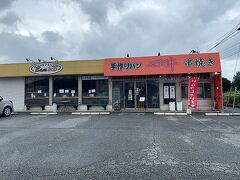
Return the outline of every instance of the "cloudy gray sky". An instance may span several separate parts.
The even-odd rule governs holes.
[[[217,42],[218,38],[228,32],[240,22],[240,0],[203,0],[199,1],[187,0],[88,0],[0,0],[0,63],[5,63],[24,62],[26,58],[35,59],[48,59],[52,56],[62,60],[95,59],[99,59],[109,57],[124,57],[128,53],[132,56],[141,56],[156,55],[159,51],[162,54],[170,54],[189,53],[191,49],[196,49],[204,53]],[[223,75],[230,79],[232,78],[239,46],[240,33],[212,51],[220,51],[222,58]],[[236,69],[240,72],[240,61]]]

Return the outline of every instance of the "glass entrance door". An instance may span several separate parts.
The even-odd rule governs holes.
[[[125,108],[146,108],[146,81],[132,81],[128,82],[125,82],[125,87],[124,85],[125,93]]]
[[[125,82],[125,108],[134,108],[135,106],[135,95],[134,91],[135,93],[134,89],[135,91],[134,84],[136,83],[132,82]]]
[[[146,82],[144,81],[139,81],[141,82],[136,82],[136,88],[135,93],[136,91],[136,108],[146,108]]]

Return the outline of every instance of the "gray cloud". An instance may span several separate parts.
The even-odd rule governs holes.
[[[113,7],[115,7],[118,9],[123,7],[125,0],[87,0],[72,0],[74,1],[78,3],[79,3],[80,7],[84,13],[85,13],[90,16],[90,21],[95,24],[102,24],[107,22],[107,14],[109,9]],[[128,0],[130,1],[132,0]]]
[[[59,33],[51,31],[44,31],[42,34],[43,37],[45,41],[49,42],[50,43],[57,43],[63,40],[63,38]]]
[[[60,7],[59,10],[55,8],[51,13],[46,12],[51,20],[55,21],[50,14],[55,13],[60,17],[64,17],[63,24],[58,26],[58,24],[49,22],[45,27],[39,23],[39,29],[34,29],[39,19],[33,19],[38,17],[42,23],[41,17],[37,16],[31,16],[34,12],[28,11],[22,12],[25,8],[19,10],[18,7],[14,7],[13,12],[24,15],[21,16],[21,24],[28,27],[28,23],[34,23],[33,29],[29,28],[13,33],[15,29],[22,29],[18,27],[11,31],[4,27],[0,33],[0,42],[5,42],[0,51],[0,59],[6,58],[13,62],[27,58],[46,58],[53,56],[63,59],[95,59],[109,57],[125,57],[128,52],[132,56],[137,56],[156,55],[159,51],[162,54],[170,54],[189,53],[191,49],[199,49],[201,52],[210,48],[205,45],[215,41],[217,37],[226,33],[239,22],[240,0],[221,0],[217,1],[203,0],[199,1],[185,0],[174,0],[172,1],[160,0],[71,0],[45,0],[37,2],[45,3],[43,7],[49,6]],[[2,17],[0,21],[11,24],[15,24],[19,21],[18,17],[10,14]],[[22,0],[17,0],[18,5],[23,3],[26,7],[29,3]],[[32,34],[29,36],[22,36],[18,34]],[[68,29],[63,25],[67,24]],[[83,23],[84,28],[80,27]],[[47,18],[43,18],[45,22]],[[31,6],[26,8],[31,9]],[[38,40],[43,38],[43,41]],[[68,28],[72,25],[71,29]]]
[[[0,10],[3,10],[9,8],[15,0],[1,0],[0,3]]]
[[[49,59],[49,57],[53,56],[58,57],[62,57],[66,56],[67,49],[65,49],[64,45],[54,44],[47,42],[43,42],[39,41],[36,37],[32,36],[29,37],[11,33],[4,32],[0,34],[0,42],[2,42],[1,46],[0,51],[1,56],[9,58],[5,60],[5,62],[10,63],[14,58],[14,61],[22,62],[27,58],[35,59],[39,58],[44,59]]]
[[[80,54],[86,53],[87,57],[92,56],[96,57],[117,56],[125,56],[126,53],[130,53],[130,55],[137,56],[157,54],[158,50],[165,54],[188,53],[191,49],[195,49],[205,42],[209,40],[209,36],[208,33],[204,33],[210,23],[221,16],[234,6],[235,3],[226,3],[226,0],[218,1],[225,6],[221,7],[217,6],[216,2],[208,1],[200,1],[203,3],[198,3],[185,0],[187,1],[181,2],[182,6],[172,3],[161,3],[161,1],[155,1],[160,7],[164,4],[167,9],[167,12],[162,12],[163,10],[157,8],[145,7],[134,9],[125,14],[116,26],[111,25],[106,20],[105,24],[97,28],[93,26],[93,32],[87,33],[80,49]],[[108,12],[105,6],[98,6],[98,8],[102,8],[101,12]],[[106,15],[100,17],[104,18]],[[137,1],[135,1],[137,6]]]
[[[20,21],[20,19],[14,12],[10,11],[11,12],[7,12],[4,16],[0,17],[0,22],[8,26],[11,26],[15,24],[19,21]]]

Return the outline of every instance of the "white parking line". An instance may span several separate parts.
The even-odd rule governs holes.
[[[111,113],[109,112],[72,112],[72,115],[108,115]]]
[[[212,129],[214,128],[210,126],[203,122],[202,120],[195,117],[191,115],[189,116],[193,118],[192,119],[197,121],[203,125],[210,129]]]
[[[48,113],[43,113],[45,112],[41,113],[29,113],[32,115],[57,115],[57,113],[52,113],[54,112]]]
[[[158,112],[154,112],[154,115],[164,115],[177,116],[185,116],[188,114],[186,113],[179,113],[181,112],[173,113],[175,112],[167,113],[162,112],[164,113]]]

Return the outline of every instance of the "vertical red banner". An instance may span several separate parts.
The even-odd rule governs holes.
[[[196,77],[189,77],[188,88],[188,99],[189,103],[188,101],[189,106],[193,108],[197,108],[197,101],[198,85],[199,79]]]

